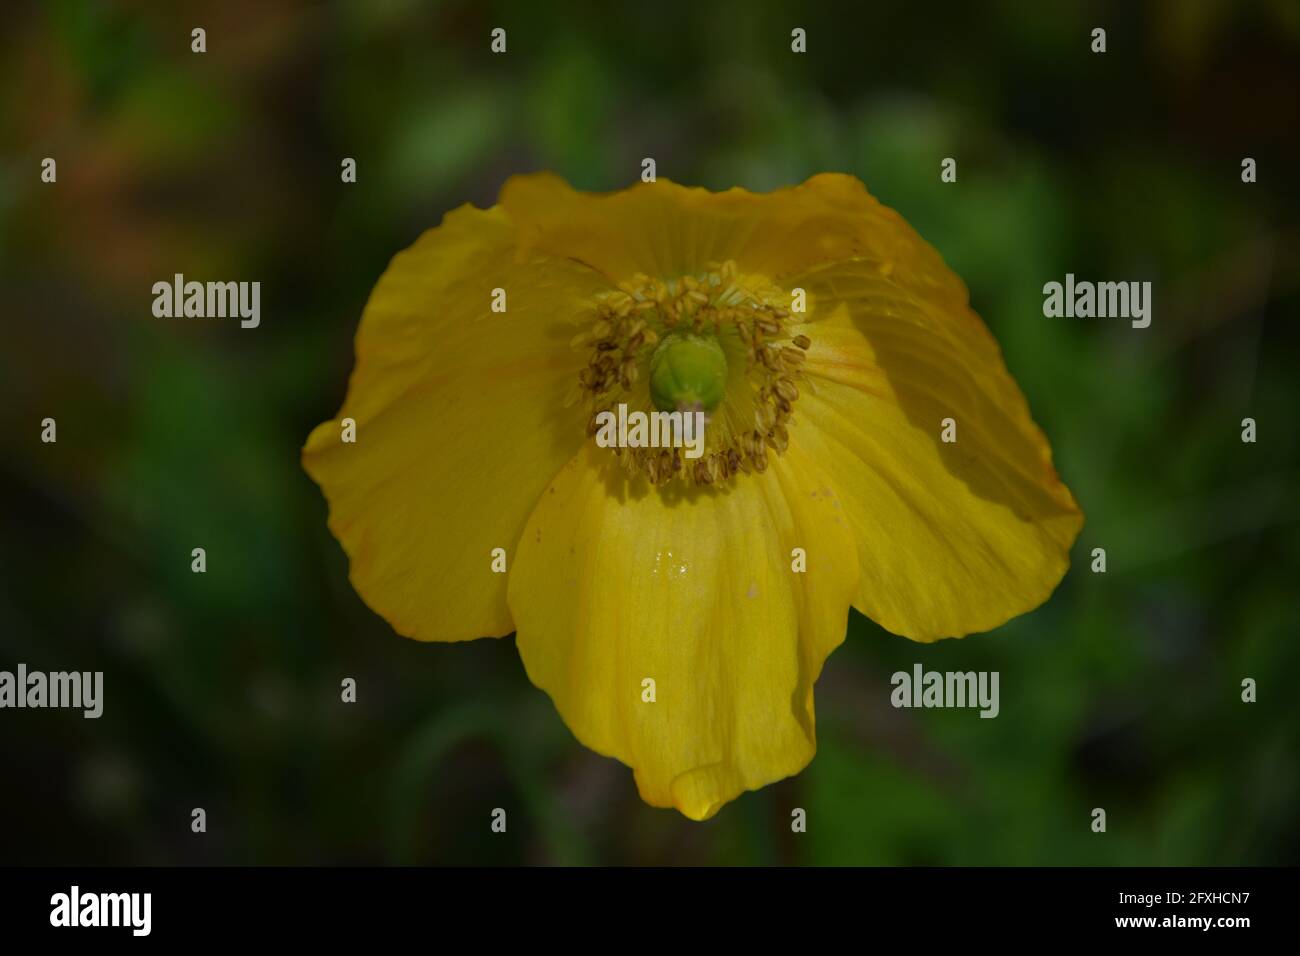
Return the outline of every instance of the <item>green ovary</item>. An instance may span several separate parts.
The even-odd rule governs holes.
[[[724,396],[727,377],[727,361],[721,346],[713,336],[673,333],[666,336],[655,349],[650,362],[649,390],[654,406],[661,411],[673,411],[698,408],[708,411],[715,409]]]

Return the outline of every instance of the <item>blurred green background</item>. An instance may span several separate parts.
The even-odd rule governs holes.
[[[104,670],[107,712],[98,722],[67,711],[0,711],[0,863],[1264,864],[1300,862],[1300,643],[1297,625],[1297,134],[1300,5],[1290,2],[843,4],[286,3],[225,0],[191,4],[68,2],[6,4],[0,36],[0,282],[4,327],[0,414],[0,668]],[[828,170],[850,171],[907,218],[967,282],[1088,517],[1065,582],[1047,605],[991,634],[924,647],[889,635],[857,614],[817,688],[819,755],[802,775],[736,801],[704,825],[641,804],[628,769],[582,749],[524,673],[511,639],[428,646],[401,639],[353,593],[319,493],[297,463],[301,441],[342,402],[361,306],[391,256],[465,200],[488,206],[509,174],[546,168],[587,189],[620,189],[638,177],[643,156],[680,183],[765,190]],[[262,327],[153,318],[151,284],[174,274],[262,281]],[[1002,715],[891,709],[889,675],[919,661],[928,669],[1000,671]],[[1064,277],[1154,281],[1154,324],[1043,318],[1041,286]],[[508,808],[508,834],[489,833],[491,808]],[[507,28],[508,54],[489,53],[489,31]],[[343,677],[358,679],[359,703],[338,702]],[[339,183],[343,156],[357,158],[359,183]],[[790,833],[790,808],[808,809],[808,833]],[[39,442],[43,417],[58,418],[58,444]],[[1108,29],[1108,53],[1088,52],[1094,26]],[[1108,573],[1088,572],[1092,548],[1107,548]],[[208,833],[190,833],[190,808],[207,809]],[[39,182],[44,156],[58,159],[57,185]],[[789,52],[793,27],[808,30],[808,54]],[[1240,182],[1243,156],[1258,160],[1259,183]],[[189,572],[194,546],[207,547],[208,573]],[[958,159],[958,183],[940,183],[939,162]],[[1258,704],[1240,702],[1242,678],[1258,680]],[[208,53],[190,53],[192,27],[206,28]],[[1108,833],[1090,832],[1091,808],[1107,809]],[[1244,416],[1258,420],[1258,443],[1239,441]]]

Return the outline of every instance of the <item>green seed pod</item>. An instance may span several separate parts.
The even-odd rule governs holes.
[[[668,412],[699,407],[706,411],[714,410],[724,397],[727,377],[727,362],[723,349],[713,336],[673,333],[666,336],[656,348],[651,358],[649,387],[652,400],[658,410]]]

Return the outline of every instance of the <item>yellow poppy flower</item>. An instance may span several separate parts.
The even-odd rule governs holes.
[[[826,174],[766,195],[734,189],[718,194],[661,181],[606,195],[581,194],[551,174],[512,177],[491,209],[460,207],[393,260],[371,295],[357,332],[355,369],[339,416],[311,432],[302,459],[329,501],[329,526],[351,559],[351,581],[365,601],[403,635],[425,641],[454,641],[514,633],[525,668],[585,746],[631,765],[643,800],[704,820],[737,795],[801,771],[815,753],[813,687],[826,657],[843,640],[850,605],[896,634],[924,642],[991,629],[1045,601],[1063,575],[1083,516],[1052,466],[1050,449],[960,280],[909,226],[849,175]],[[598,416],[621,405],[635,412],[705,412],[704,443],[693,459],[680,447],[606,447],[596,438]],[[348,418],[355,422],[355,442],[340,438]]]

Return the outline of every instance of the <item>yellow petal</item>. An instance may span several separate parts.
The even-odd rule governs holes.
[[[330,527],[351,559],[351,579],[358,593],[400,633],[423,640],[456,640],[505,635],[514,628],[505,600],[507,574],[492,573],[491,549],[504,548],[509,568],[521,528],[548,482],[585,440],[582,409],[563,407],[586,357],[568,346],[574,333],[592,322],[591,296],[606,283],[580,264],[517,255],[514,226],[499,206],[485,211],[466,206],[453,212],[390,263],[366,306],[356,340],[357,363],[337,419],[318,426],[309,437],[302,460],[330,503]],[[342,443],[340,422],[347,417],[356,420],[356,444]],[[506,291],[506,312],[491,312],[492,293],[497,287]]]
[[[584,745],[632,766],[643,799],[655,806],[673,806],[692,819],[706,819],[734,796],[798,772],[815,752],[812,686],[826,657],[844,638],[848,605],[859,571],[844,512],[819,468],[792,450],[762,475],[743,477],[728,489],[651,489],[641,480],[630,482],[597,449],[587,448],[565,467],[542,497],[523,534],[517,566],[511,577],[509,601],[518,626],[518,646],[531,680],[549,693],[567,724]],[[805,548],[807,573],[792,572],[792,549]],[[654,680],[655,703],[643,701],[646,680]]]
[[[875,247],[882,223],[891,226],[902,219],[867,195],[864,188],[852,177],[823,173],[802,185],[759,195],[737,187],[720,193],[660,180],[608,194],[578,192],[552,173],[513,176],[502,189],[501,203],[518,224],[524,248],[581,261],[618,282],[639,272],[659,279],[700,272],[710,263],[734,259],[742,269],[780,278],[817,261],[852,256]]]
[[[923,642],[988,630],[1044,602],[1068,568],[1068,552],[1082,525],[1083,515],[1054,470],[1047,441],[1031,419],[1025,399],[1005,367],[997,344],[967,304],[960,283],[911,230],[896,230],[891,260],[868,256],[815,266],[794,279],[807,289],[814,305],[809,322],[798,329],[813,340],[806,367],[810,377],[796,408],[791,441],[831,473],[858,543],[862,574],[854,605],[887,629]],[[956,442],[942,442],[943,419],[953,419]]]

